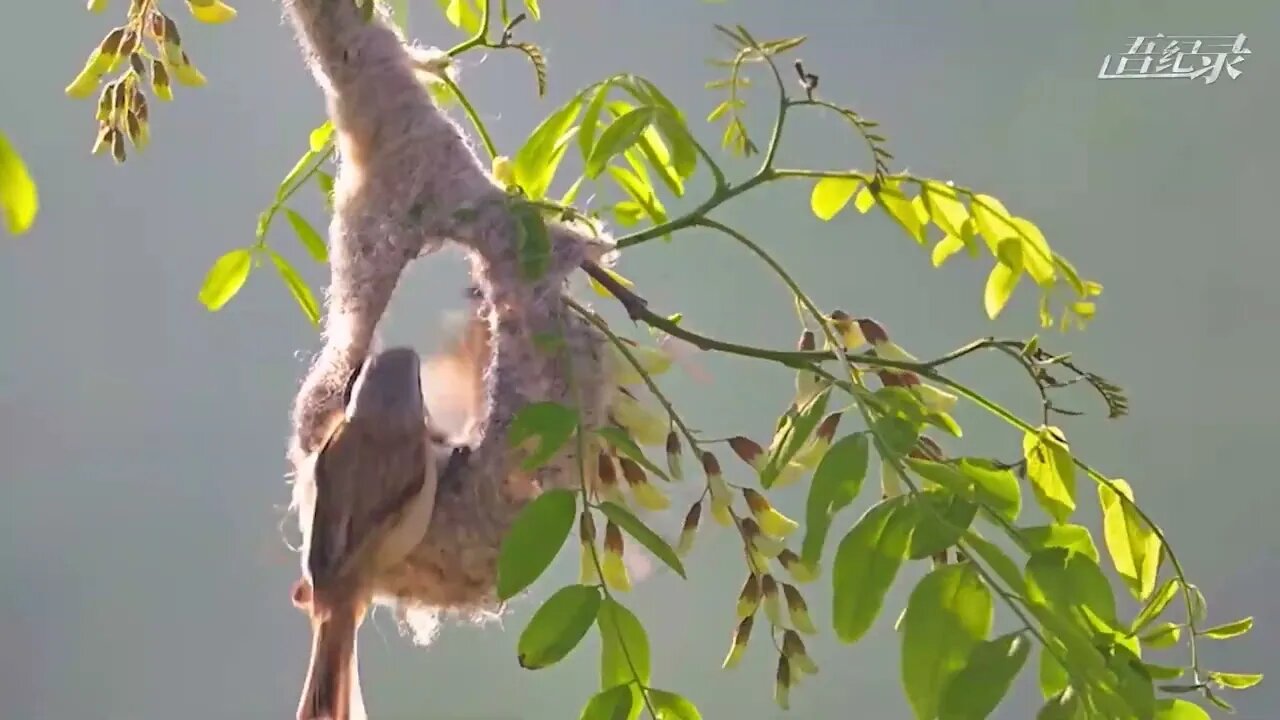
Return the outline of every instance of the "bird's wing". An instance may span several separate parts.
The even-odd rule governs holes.
[[[409,502],[421,492],[427,479],[427,443],[424,433],[389,433],[361,427],[359,423],[346,423],[335,431],[319,452],[315,467],[315,506],[307,565],[314,585],[322,586],[327,581],[343,576],[365,563],[378,542],[383,540]]]

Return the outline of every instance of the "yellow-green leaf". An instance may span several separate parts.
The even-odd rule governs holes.
[[[1159,590],[1154,593],[1130,625],[1130,633],[1138,633],[1160,616],[1176,596],[1180,585],[1179,581],[1175,578],[1171,578],[1164,583]]]
[[[268,248],[269,256],[289,291],[312,325],[318,325],[320,318],[320,308],[312,291],[286,258]]]
[[[640,206],[655,225],[667,222],[667,215],[664,207],[651,186],[644,182],[637,174],[619,166],[609,166],[607,169],[609,174],[622,189]]]
[[[537,200],[543,197],[550,186],[568,143],[576,131],[573,126],[582,110],[582,98],[578,96],[568,101],[564,106],[549,115],[533,132],[512,159],[512,169],[517,183],[530,199]]]
[[[1031,643],[1018,631],[979,644],[969,655],[962,670],[951,677],[942,694],[938,716],[939,720],[985,720],[995,709],[1008,692],[1014,679],[1022,669],[1030,651]]]
[[[541,19],[541,13],[539,4],[539,0],[524,0],[524,4],[531,18],[536,21]]]
[[[934,267],[939,267],[950,257],[964,248],[964,243],[959,237],[951,235],[945,235],[934,247],[931,254],[931,261]]]
[[[806,503],[806,518],[801,557],[806,564],[816,567],[819,562],[833,516],[855,499],[863,484],[869,464],[870,441],[865,433],[856,433],[842,438],[834,443],[823,456],[813,474]]]
[[[995,198],[984,194],[976,194],[971,198],[970,211],[975,223],[977,231],[982,235],[993,255],[998,255],[998,249],[1002,241],[1008,239],[1019,239],[1019,233],[1012,223],[1011,215],[1002,203]]]
[[[860,213],[865,214],[876,204],[876,200],[875,196],[867,186],[863,186],[857,193],[854,200],[854,206]]]
[[[444,13],[446,18],[451,24],[469,34],[476,34],[480,28],[481,22],[481,17],[474,4],[473,0],[437,0]]]
[[[687,577],[683,565],[674,549],[664,540],[626,508],[613,502],[606,501],[599,507],[605,516],[652,553],[656,557],[682,577]]]
[[[1167,698],[1156,701],[1154,720],[1211,720],[1210,715],[1200,707],[1188,701],[1177,698]]]
[[[639,140],[654,117],[653,108],[645,106],[633,109],[614,120],[601,134],[585,164],[584,174],[590,178],[595,178],[604,170],[610,159],[631,147]]]
[[[1120,494],[1132,501],[1133,491],[1125,481],[1117,479],[1112,481],[1119,493],[1104,485],[1098,485],[1098,495],[1102,511],[1105,543],[1117,572],[1138,600],[1145,600],[1155,589],[1162,550],[1161,542],[1152,528],[1139,516],[1130,503],[1125,503]]]
[[[1140,638],[1144,646],[1154,649],[1159,649],[1171,647],[1179,641],[1183,627],[1173,622],[1163,622],[1153,626],[1149,631],[1143,634]]]
[[[619,685],[596,694],[588,702],[579,716],[579,720],[628,720],[638,715],[641,708],[641,700],[638,694],[631,685]]]
[[[863,515],[839,544],[832,566],[833,580],[833,624],[838,638],[847,643],[856,642],[868,631],[883,605],[886,594],[905,558],[908,544],[914,525],[914,514],[907,504],[909,496],[900,495],[876,504]]]
[[[1242,673],[1233,673],[1210,671],[1209,673],[1210,679],[1221,687],[1236,690],[1244,690],[1259,684],[1264,678],[1264,674]]]
[[[332,136],[334,129],[332,121],[327,121],[309,133],[309,147],[312,152],[320,152],[327,146]]]
[[[984,306],[989,319],[995,319],[1007,304],[1020,278],[1022,271],[1022,257],[1021,246],[1015,237],[1001,241],[998,259],[987,279],[984,291]]]
[[[1222,640],[1237,637],[1245,634],[1251,629],[1254,623],[1253,617],[1246,617],[1239,620],[1202,630],[1198,633],[1205,637]]]
[[[0,207],[3,211],[8,232],[17,236],[27,232],[33,224],[38,212],[38,192],[25,163],[3,133],[0,133]]]
[[[300,243],[304,247],[314,260],[321,263],[327,262],[327,247],[325,242],[318,232],[303,216],[291,209],[285,207],[284,212]]]
[[[663,690],[651,689],[648,692],[650,703],[657,714],[657,720],[702,720],[700,713],[691,701],[677,694]]]
[[[924,221],[920,216],[921,208],[896,185],[891,185],[887,183],[875,194],[879,203],[892,218],[906,231],[908,235],[921,244],[926,243],[926,237]]]
[[[1036,498],[1048,514],[1058,523],[1064,523],[1075,508],[1075,470],[1073,458],[1060,430],[1051,426],[1043,426],[1036,432],[1025,433],[1023,441],[1023,451],[1026,462],[1026,474],[1032,485]]]
[[[1035,549],[1061,548],[1086,555],[1095,563],[1099,562],[1099,552],[1088,529],[1084,526],[1072,524],[1053,524],[1021,528],[1019,532],[1023,539]]]
[[[928,206],[930,220],[947,235],[960,240],[965,221],[969,219],[969,212],[958,198],[954,188],[937,181],[926,181],[922,186],[922,197]]]
[[[1052,252],[1040,229],[1030,221],[1024,218],[1015,217],[1010,219],[1011,224],[1019,234],[1023,245],[1024,264],[1028,273],[1039,286],[1050,287],[1056,282],[1056,275]]]
[[[819,180],[813,188],[810,199],[811,209],[815,216],[824,221],[829,221],[846,206],[861,185],[861,180],[857,178],[845,177],[826,177]]]
[[[206,275],[198,295],[200,301],[209,311],[216,311],[220,309],[238,293],[246,281],[252,266],[252,251],[247,248],[239,248],[226,253],[215,261]]]

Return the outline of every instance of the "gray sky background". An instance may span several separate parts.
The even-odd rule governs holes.
[[[40,182],[42,211],[34,232],[0,247],[0,459],[0,715],[17,720],[291,717],[309,648],[306,621],[287,601],[297,562],[279,543],[287,408],[315,338],[270,268],[260,269],[223,313],[209,315],[194,297],[211,260],[252,240],[255,218],[302,149],[323,108],[272,2],[241,2],[235,23],[215,29],[182,22],[188,50],[211,83],[153,108],[153,146],[121,168],[91,156],[92,103],[68,101],[61,90],[124,7],[91,17],[80,2],[19,3],[4,11],[0,32],[0,122]],[[726,3],[547,0],[544,22],[520,30],[545,48],[551,65],[550,99],[535,101],[530,68],[516,55],[466,56],[462,81],[504,151],[511,152],[543,116],[580,86],[625,69],[651,77],[696,120],[719,100],[701,86],[716,75],[702,60],[719,47],[711,23],[743,22],[759,36],[809,35],[800,57],[821,77],[821,93],[880,121],[901,166],[983,189],[1037,222],[1058,249],[1107,289],[1088,333],[1043,339],[1129,389],[1134,413],[1122,422],[1093,417],[1063,422],[1074,445],[1093,465],[1130,481],[1205,592],[1214,622],[1256,615],[1258,628],[1244,640],[1204,647],[1206,668],[1274,672],[1280,664],[1275,456],[1280,248],[1275,241],[1280,5],[1266,0],[1148,2],[965,0],[937,4],[739,0]],[[1034,297],[1023,289],[999,323],[986,322],[980,298],[987,265],[959,259],[934,272],[926,255],[882,217],[847,214],[825,225],[809,215],[807,183],[766,190],[717,213],[776,253],[823,305],[876,316],[920,356],[936,355],[979,335],[1035,333]],[[362,647],[366,699],[375,717],[463,720],[542,720],[575,716],[596,683],[597,644],[591,639],[559,667],[531,674],[515,664],[515,637],[541,598],[573,574],[577,560],[569,552],[499,628],[448,627],[429,650],[413,648],[384,613],[366,627]],[[708,718],[783,718],[771,703],[772,653],[758,646],[737,672],[720,671],[742,567],[730,537],[704,536],[688,582],[662,575],[625,598],[651,629],[656,683],[689,694]],[[782,288],[758,264],[719,237],[691,232],[626,253],[621,267],[657,306],[712,334],[775,347],[794,343],[794,317]],[[905,718],[892,622],[910,584],[900,581],[870,636],[853,648],[823,640],[813,650],[823,674],[796,691],[792,717]],[[737,431],[765,438],[790,392],[791,375],[775,367],[706,356],[707,385],[676,373],[667,384],[697,425],[713,436]],[[1239,80],[1107,82],[1095,78],[1104,55],[1122,50],[1131,34],[1248,34],[1251,50]],[[431,346],[464,281],[457,260],[435,259],[417,265],[392,308],[387,338]],[[797,117],[782,156],[787,166],[866,167],[865,149],[833,118]],[[962,378],[1029,413],[1034,395],[1017,369],[989,357],[956,368]],[[973,451],[1011,455],[1020,440],[969,406],[958,412]],[[412,30],[423,41],[447,46],[458,39],[429,1],[414,0]],[[1242,719],[1272,719],[1280,694],[1272,681],[1237,697]],[[1030,667],[1000,718],[1027,718],[1039,702]],[[271,238],[317,285],[326,277],[280,225]],[[774,98],[762,82],[750,94],[752,127],[762,141]],[[829,626],[829,580],[808,591],[816,619]],[[1081,513],[1096,526],[1096,499],[1081,482]],[[842,533],[871,500],[868,491],[835,530]],[[779,501],[797,511],[803,496],[793,491]],[[300,207],[319,220],[314,193]]]

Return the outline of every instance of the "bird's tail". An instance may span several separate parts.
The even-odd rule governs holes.
[[[362,706],[356,671],[356,634],[359,616],[345,608],[322,619],[313,619],[313,640],[310,664],[297,714],[297,720],[353,720],[361,715]],[[357,715],[353,716],[353,704],[357,707]]]

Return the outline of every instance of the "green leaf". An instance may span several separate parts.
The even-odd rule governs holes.
[[[524,4],[530,16],[533,20],[538,21],[541,19],[541,12],[539,4],[539,0],[524,0]]]
[[[1171,622],[1163,622],[1155,625],[1140,637],[1143,645],[1154,649],[1168,648],[1176,645],[1180,638],[1182,629],[1181,625]]]
[[[596,136],[600,115],[610,91],[613,86],[612,82],[604,82],[596,86],[594,90],[589,90],[591,97],[585,108],[579,128],[577,138],[581,155],[584,162],[588,159],[595,144]]]
[[[911,496],[913,500],[911,505],[916,514],[915,527],[909,543],[908,557],[912,559],[927,558],[954,545],[969,528],[977,512],[977,505],[947,490],[931,488]]]
[[[947,259],[965,247],[963,241],[958,237],[950,235],[946,235],[935,245],[931,253],[931,262],[934,267],[941,267]]]
[[[605,501],[600,507],[601,511],[624,531],[639,542],[659,559],[683,578],[687,577],[684,568],[678,556],[666,541],[649,528],[626,508],[613,502]]]
[[[538,208],[526,203],[519,203],[511,210],[517,225],[517,254],[523,277],[528,280],[537,280],[545,274],[550,264],[551,254],[551,245],[550,238],[544,218]]]
[[[1103,536],[1116,571],[1137,600],[1145,600],[1155,591],[1157,574],[1160,569],[1160,558],[1163,547],[1154,530],[1138,514],[1132,505],[1133,491],[1125,480],[1112,480],[1116,491],[1104,485],[1098,485],[1098,501],[1102,508],[1102,520]],[[1125,503],[1120,494],[1124,495],[1131,502]]]
[[[312,225],[300,214],[289,208],[284,208],[285,215],[300,243],[314,260],[321,263],[326,263],[328,259],[326,243]]]
[[[650,680],[650,649],[646,631],[637,617],[628,609],[611,598],[604,598],[596,619],[602,643],[601,656],[601,690],[637,680],[646,686]],[[633,664],[635,668],[635,675],[632,671]]]
[[[1029,432],[1024,435],[1023,450],[1026,461],[1026,474],[1032,485],[1036,498],[1044,510],[1058,523],[1065,523],[1075,508],[1075,470],[1073,458],[1060,430],[1046,425],[1034,433]]]
[[[892,185],[887,182],[876,194],[876,198],[883,209],[905,230],[908,235],[921,244],[926,243],[926,228],[915,203],[896,185]]]
[[[1156,701],[1154,720],[1211,720],[1210,715],[1200,707],[1190,702],[1177,698],[1168,698]]]
[[[1011,223],[1017,232],[1022,244],[1025,268],[1034,281],[1041,287],[1052,287],[1056,280],[1056,274],[1052,251],[1038,227],[1025,218],[1013,217]]]
[[[1238,690],[1244,690],[1255,686],[1261,682],[1264,678],[1264,674],[1240,673],[1232,673],[1213,671],[1209,671],[1209,678],[1223,688]]]
[[[1153,594],[1130,625],[1130,633],[1138,633],[1161,615],[1175,597],[1180,584],[1176,578],[1171,578],[1164,583],[1159,590]]]
[[[1028,600],[1051,610],[1063,619],[1069,619],[1090,632],[1095,629],[1079,618],[1081,608],[1086,608],[1101,621],[1114,628],[1116,624],[1115,600],[1108,581],[1095,561],[1083,553],[1071,552],[1061,547],[1033,551],[1026,567]]]
[[[648,692],[650,702],[657,715],[657,720],[701,720],[700,713],[691,701],[677,694],[663,690],[651,689]]]
[[[817,568],[832,520],[835,514],[853,501],[862,487],[869,465],[869,440],[864,432],[845,436],[833,444],[827,451],[814,471],[807,498],[805,531],[802,543],[802,558],[805,563]]]
[[[941,697],[938,716],[939,720],[984,720],[993,712],[1008,692],[1013,681],[1025,665],[1031,646],[1019,631],[978,644],[969,655],[962,670],[954,675],[946,685]]]
[[[577,495],[573,491],[558,488],[545,491],[526,506],[516,517],[502,542],[497,565],[497,593],[500,600],[508,600],[529,586],[549,567],[572,530],[576,516]]]
[[[521,667],[528,669],[539,669],[555,664],[565,657],[577,646],[596,620],[602,597],[597,587],[574,584],[563,587],[554,593],[534,614],[518,640],[518,660]]]
[[[334,176],[326,172],[321,171],[317,171],[314,176],[324,198],[326,208],[331,214],[333,210],[333,198],[335,181]]]
[[[580,715],[579,720],[629,720],[641,701],[638,694],[634,692],[631,685],[620,685],[598,693],[590,699]]]
[[[829,391],[824,391],[818,393],[797,411],[785,415],[771,444],[767,463],[759,475],[761,486],[768,490],[777,479],[781,472],[807,442],[815,429],[824,416],[830,395]]]
[[[1001,548],[970,530],[965,537],[965,541],[969,549],[988,566],[994,571],[1001,581],[1017,594],[1023,594],[1025,590],[1025,584],[1021,571],[1018,566]]]
[[[1071,688],[1067,688],[1057,695],[1049,699],[1036,715],[1036,720],[1085,720],[1085,715],[1079,696]]]
[[[236,295],[245,283],[252,267],[252,251],[247,248],[239,248],[226,253],[215,261],[206,275],[199,292],[199,301],[210,311],[216,311],[220,309]]]
[[[1214,639],[1223,640],[1240,636],[1245,634],[1253,627],[1254,621],[1254,617],[1246,617],[1235,621],[1206,629],[1199,632],[1201,636]]]
[[[612,158],[635,145],[654,117],[654,108],[646,106],[633,109],[614,120],[601,134],[585,164],[584,174],[590,178],[595,178],[601,173]]]
[[[824,221],[828,221],[835,217],[849,202],[862,183],[859,178],[843,177],[826,177],[819,180],[815,185],[812,191],[810,201],[812,211],[815,216]]]
[[[1059,694],[1069,686],[1070,678],[1066,670],[1047,648],[1041,647],[1038,677],[1039,685],[1043,696],[1047,699]]]
[[[901,458],[914,448],[919,437],[919,428],[917,424],[897,416],[885,416],[873,421],[871,428],[874,436],[878,438],[891,458]]]
[[[275,199],[277,203],[282,203],[300,177],[310,169],[320,156],[320,152],[308,149],[298,160],[277,187]],[[262,232],[259,232],[259,240],[262,236]]]
[[[1186,673],[1186,668],[1166,666],[1150,663],[1144,663],[1144,668],[1151,677],[1156,680],[1173,680],[1181,677]]]
[[[839,544],[833,563],[833,626],[839,639],[847,643],[854,643],[867,632],[881,608],[886,594],[905,558],[914,518],[907,504],[909,496],[897,496],[876,504],[864,514]]]
[[[978,231],[982,235],[993,255],[999,256],[998,249],[1004,240],[1013,239],[1020,248],[1021,243],[1017,242],[1018,234],[1017,229],[1011,224],[1012,216],[1000,201],[988,195],[976,194],[971,197],[970,211]]]
[[[999,468],[992,461],[976,458],[967,458],[946,462],[937,462],[907,457],[904,462],[921,477],[965,498],[979,502],[1010,522],[1015,521],[1020,511],[1021,502],[1017,479],[1009,469]]]
[[[1068,524],[1064,525],[1050,525],[1027,527],[1020,529],[1023,539],[1036,549],[1062,548],[1075,552],[1083,553],[1096,563],[1099,562],[1099,553],[1088,529],[1079,525]]]
[[[37,188],[24,161],[3,133],[0,133],[0,208],[3,212],[8,232],[14,235],[25,234],[32,226],[38,213],[39,204]]]
[[[900,627],[902,637],[901,672],[906,695],[916,717],[921,720],[934,720],[938,715],[943,692],[952,678],[962,671],[971,652],[989,634],[993,620],[993,596],[971,562],[939,566],[923,578],[912,591]]]
[[[1011,297],[1021,276],[1022,268],[1021,244],[1015,239],[1001,240],[999,257],[987,279],[984,292],[984,306],[989,319],[996,319]]]
[[[642,450],[622,428],[608,426],[597,428],[596,433],[602,437],[617,451],[635,461],[647,470],[666,481],[671,481],[666,472],[647,458]],[[617,274],[605,268],[606,273]]]
[[[319,305],[311,290],[286,258],[268,248],[269,256],[291,294],[312,325],[319,325],[320,311]]]
[[[516,184],[522,188],[530,199],[537,200],[543,198],[551,184],[568,142],[574,135],[573,125],[582,111],[582,96],[575,96],[559,109],[549,115],[534,131],[512,159],[512,169]]]
[[[578,425],[578,413],[573,409],[555,402],[546,401],[528,404],[518,411],[512,421],[508,432],[510,445],[515,446],[525,444],[530,438],[538,439],[537,448],[526,457],[521,467],[527,471],[536,470],[552,458],[573,435]]]
[[[664,207],[651,186],[636,174],[618,166],[610,166],[606,169],[610,175],[621,188],[643,209],[645,213],[655,225],[667,222],[667,215]]]
[[[671,145],[671,164],[679,176],[686,179],[692,175],[697,165],[697,150],[692,134],[686,124],[678,115],[676,111],[660,107],[655,116],[655,121],[659,129]]]

